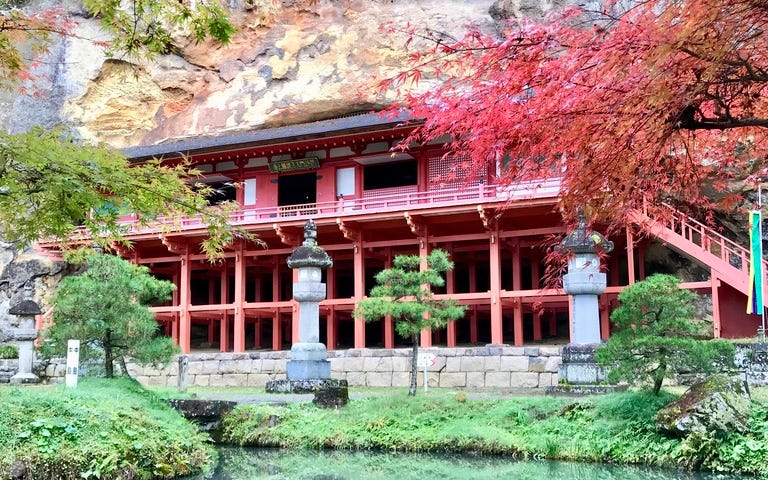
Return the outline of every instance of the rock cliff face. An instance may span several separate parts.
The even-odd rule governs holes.
[[[5,96],[0,102],[5,114],[0,113],[0,128],[19,132],[35,124],[50,125],[61,124],[86,140],[122,147],[158,143],[167,139],[304,122],[380,107],[394,101],[391,93],[379,93],[377,82],[403,69],[406,51],[404,35],[389,33],[381,28],[384,23],[404,27],[407,23],[432,31],[458,36],[471,24],[488,31],[499,31],[505,18],[542,14],[565,3],[561,0],[343,0],[252,0],[246,4],[231,4],[233,18],[239,30],[229,46],[208,43],[195,44],[181,34],[177,38],[178,54],[162,56],[151,63],[136,66],[117,59],[107,59],[95,44],[76,38],[67,38],[55,44],[50,57],[40,68],[39,88],[45,98]],[[83,17],[78,5],[68,7],[72,15],[79,16],[78,37],[97,38],[101,35],[94,20]],[[420,87],[429,88],[428,80]]]
[[[86,141],[105,143],[117,148],[159,143],[168,139],[263,128],[316,120],[383,107],[393,101],[392,93],[379,93],[377,82],[403,69],[407,52],[404,35],[388,33],[380,27],[386,23],[403,27],[409,23],[425,30],[460,36],[469,24],[490,31],[500,31],[505,18],[542,14],[561,5],[563,0],[386,0],[230,0],[232,17],[239,31],[228,47],[210,43],[196,44],[180,33],[176,38],[177,52],[138,66],[119,59],[108,59],[97,45],[87,39],[105,39],[96,22],[84,13],[80,0],[33,0],[26,8],[39,9],[61,6],[78,21],[76,36],[61,39],[52,46],[49,57],[37,67],[36,96],[0,91],[0,128],[17,133],[38,125],[48,128],[60,126]],[[34,299],[46,306],[47,294],[64,272],[64,265],[37,258],[30,250],[20,252],[0,244],[0,344],[14,319],[7,317],[7,308],[22,296],[26,284],[34,289]],[[429,80],[419,86],[429,89]]]

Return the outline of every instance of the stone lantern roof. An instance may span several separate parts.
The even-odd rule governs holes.
[[[332,260],[324,249],[317,245],[317,230],[314,221],[311,219],[306,222],[304,229],[304,240],[301,246],[295,249],[287,259],[288,268],[301,268],[310,267],[325,269],[330,268],[333,264]]]
[[[582,210],[579,214],[579,222],[577,227],[562,240],[559,246],[559,250],[566,251],[576,254],[595,254],[599,248],[606,253],[613,251],[614,243],[605,238],[601,233],[588,229],[584,212]]]
[[[10,307],[8,313],[12,315],[21,316],[33,316],[42,314],[43,312],[38,304],[31,300],[27,299],[21,301],[14,305]]]

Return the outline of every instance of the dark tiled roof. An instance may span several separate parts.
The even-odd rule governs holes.
[[[407,113],[401,113],[396,116],[379,113],[368,113],[302,124],[206,137],[196,137],[160,144],[125,148],[120,151],[130,159],[141,159],[165,156],[178,156],[252,145],[316,138],[320,138],[338,133],[361,131],[389,125],[395,125],[412,119]]]

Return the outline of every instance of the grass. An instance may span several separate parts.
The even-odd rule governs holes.
[[[207,442],[207,436],[198,433],[196,427],[185,420],[156,395],[146,391],[137,383],[128,379],[95,379],[83,378],[76,389],[68,389],[63,386],[47,387],[0,387],[0,444],[3,454],[0,458],[0,479],[11,479],[11,469],[25,468],[27,478],[43,479],[88,478],[110,479],[115,478],[170,478],[200,471],[212,463],[214,452]]]
[[[309,449],[343,449],[421,452],[460,452],[484,454],[502,454],[519,458],[541,458],[576,461],[650,465],[665,467],[684,467],[744,474],[768,475],[768,405],[755,401],[751,435],[714,435],[694,445],[690,440],[669,439],[656,433],[654,417],[657,411],[677,395],[667,392],[654,396],[644,390],[626,393],[576,399],[537,397],[467,399],[441,392],[409,398],[403,393],[354,399],[345,408],[337,410],[321,410],[307,403],[282,406],[266,405],[239,406],[225,421],[225,438],[234,444]]]

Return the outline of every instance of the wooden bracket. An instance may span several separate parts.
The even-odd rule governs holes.
[[[498,225],[498,219],[501,215],[501,211],[491,208],[489,209],[478,204],[477,208],[479,215],[485,229],[489,231],[493,231],[497,229]]]
[[[361,233],[358,225],[352,222],[346,222],[340,218],[336,218],[336,222],[345,239],[355,242],[360,242],[361,237]]]
[[[292,247],[297,247],[301,244],[302,238],[302,234],[299,230],[294,227],[284,227],[274,223],[273,228],[283,244]]]
[[[409,227],[413,234],[418,238],[419,242],[419,248],[422,249],[426,248],[427,241],[428,237],[428,229],[426,224],[418,217],[411,215],[409,211],[404,212],[404,216]]]
[[[412,215],[408,211],[404,211],[404,216],[409,227],[413,234],[420,238],[421,238],[426,236],[426,225],[422,222],[420,218]]]
[[[358,225],[353,222],[346,222],[340,218],[336,218],[336,222],[345,239],[349,240],[353,242],[353,247],[354,253],[359,254],[362,243],[362,234]]]
[[[169,252],[179,255],[184,255],[189,253],[189,244],[184,241],[175,241],[170,239],[167,235],[162,234],[158,236],[165,247],[166,246]]]

